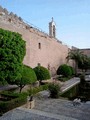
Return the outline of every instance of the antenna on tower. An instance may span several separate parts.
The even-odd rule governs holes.
[[[52,23],[53,21],[53,16],[52,18]]]

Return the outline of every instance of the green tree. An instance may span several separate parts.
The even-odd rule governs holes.
[[[51,79],[49,78],[51,77],[49,72],[48,69],[44,68],[46,67],[40,66],[38,66],[34,68],[34,70],[36,74],[38,80],[41,84],[42,79],[43,80]]]
[[[10,82],[11,80],[11,82],[21,78],[22,66],[22,62],[26,52],[25,45],[26,45],[24,40],[22,38],[20,34],[19,33],[11,32],[7,30],[0,29],[0,80],[3,84],[4,82],[5,81]]]
[[[37,78],[35,73],[33,69],[30,67],[24,65],[23,68],[22,75],[21,79],[16,80],[13,84],[19,85],[17,86],[20,87],[20,93],[21,91],[25,86],[26,85],[34,83],[37,81]]]
[[[82,55],[83,57],[83,53],[78,49],[76,50],[72,50],[69,52],[67,57],[66,58],[68,62],[70,59],[71,59],[75,61],[75,72],[77,75],[78,64],[79,62],[83,62]]]
[[[75,75],[75,71],[73,67],[71,66],[69,66],[71,70],[71,74],[74,75]]]

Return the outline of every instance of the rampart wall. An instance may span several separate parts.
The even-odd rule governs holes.
[[[45,67],[49,69],[53,75],[54,73],[55,75],[56,69],[57,69],[59,65],[66,63],[66,57],[68,54],[69,49],[67,45],[63,45],[62,42],[61,42],[54,38],[51,38],[49,35],[26,23],[19,17],[16,14],[10,13],[9,14],[7,10],[0,7],[0,28],[1,28],[12,31],[17,32],[21,34],[22,34],[23,39],[26,41],[26,54],[23,63],[27,65],[32,67],[33,68],[40,64]]]
[[[80,49],[80,51],[83,51],[81,52],[89,57],[90,57],[90,48],[85,48],[87,49]]]

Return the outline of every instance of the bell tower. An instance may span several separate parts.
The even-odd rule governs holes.
[[[56,35],[56,27],[55,23],[53,19],[53,18],[52,16],[52,20],[53,21],[49,22],[49,33],[50,37],[54,37],[55,39]]]

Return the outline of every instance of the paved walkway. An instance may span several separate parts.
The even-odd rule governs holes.
[[[14,110],[7,113],[3,115],[0,119],[1,120],[78,120],[73,118],[72,118],[61,115],[54,114],[42,111],[38,110],[36,110],[32,109],[32,110],[24,108],[16,108],[18,109],[14,109]]]
[[[34,109],[37,110],[43,111],[49,113],[51,113],[64,116],[69,118],[71,120],[71,118],[74,118],[78,120],[90,120],[90,102],[77,104],[75,105],[74,106],[72,101],[71,101],[60,99],[40,99],[42,100],[38,99],[37,99],[35,104],[36,104]]]

